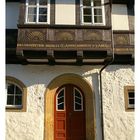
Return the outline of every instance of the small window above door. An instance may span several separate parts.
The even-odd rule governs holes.
[[[65,88],[63,88],[58,92],[57,96],[56,101],[57,99],[56,104],[57,111],[64,111],[65,109],[65,105],[64,107],[65,103]]]
[[[74,88],[74,111],[83,111],[83,97],[81,92],[76,88]]]

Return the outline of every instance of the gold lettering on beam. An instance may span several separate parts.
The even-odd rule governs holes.
[[[112,46],[109,44],[60,44],[52,45],[46,44],[47,49],[49,46],[49,48],[53,47],[58,48],[109,48]]]
[[[42,48],[40,47],[45,47],[45,45],[43,44],[17,44],[17,47],[33,47],[38,48],[36,47]]]
[[[30,47],[39,48],[43,47],[48,48],[110,48],[111,46],[111,44],[17,44],[17,46],[22,48],[23,47]]]

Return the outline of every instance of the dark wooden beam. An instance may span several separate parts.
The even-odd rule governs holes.
[[[47,50],[48,61],[50,62],[47,62],[51,65],[54,65],[55,63],[54,55],[54,51],[52,50]]]
[[[6,0],[6,2],[20,2],[22,0]]]
[[[43,29],[48,28],[52,29],[50,28],[57,29],[105,29],[106,30],[111,29],[111,26],[99,26],[95,25],[97,26],[89,25],[55,25],[41,24],[18,24],[18,26],[17,24],[18,28],[45,28]]]
[[[82,65],[83,63],[83,51],[78,50],[77,53],[77,63],[78,65]]]

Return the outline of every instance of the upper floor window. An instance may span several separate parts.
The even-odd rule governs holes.
[[[6,79],[6,95],[7,93],[6,97],[7,101],[6,99],[6,109],[8,109],[12,111],[13,110],[19,110],[23,111],[25,109],[26,105],[26,89],[23,83],[16,79],[12,77],[9,77],[9,75]]]
[[[104,23],[103,14],[104,13],[103,10],[102,1],[100,0],[81,0],[81,20],[82,24],[102,24]]]
[[[49,7],[48,0],[26,0],[26,23],[49,23]]]

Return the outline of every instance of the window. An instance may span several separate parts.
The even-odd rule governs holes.
[[[103,8],[101,0],[81,0],[81,14],[82,24],[104,24],[103,14],[104,12],[103,13]]]
[[[26,89],[24,84],[18,80],[12,77],[8,77],[10,76],[6,77],[6,98],[7,96],[6,101],[6,109],[13,111],[25,111],[26,103],[25,105],[26,101]]]
[[[125,107],[126,111],[129,111],[134,110],[135,106],[135,97],[134,86],[126,86],[124,87],[125,99]]]
[[[63,111],[64,110],[65,100],[65,95],[64,97],[65,93],[64,95],[65,89],[66,88],[64,88],[60,90],[57,96],[57,110],[59,111]]]
[[[49,7],[48,0],[26,0],[26,23],[49,23]]]
[[[8,82],[7,85],[7,106],[11,107],[22,108],[22,94],[23,96],[22,92],[23,92],[21,88],[17,85],[13,83]]]
[[[82,111],[83,109],[83,97],[80,91],[76,88],[74,88],[74,111]]]

